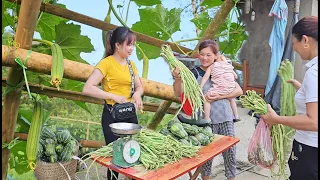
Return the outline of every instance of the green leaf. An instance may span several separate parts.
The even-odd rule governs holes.
[[[28,82],[38,84],[45,86],[51,86],[50,82],[51,78],[50,75],[37,73],[35,72],[27,71],[27,76]]]
[[[18,174],[22,174],[27,172],[30,171],[29,166],[28,168],[28,163],[26,153],[26,141],[22,141],[14,146],[10,151],[10,157],[9,162],[10,168],[14,168],[15,170]]]
[[[67,22],[68,20],[57,16],[46,13],[43,13],[41,16],[41,17],[36,28],[36,31],[40,33],[41,38],[46,40],[51,41],[55,39],[56,38],[55,27],[57,25],[61,22]]]
[[[64,79],[63,78],[62,83],[60,87],[61,89],[74,91],[78,92],[82,92],[83,86],[84,88],[84,83],[82,82],[76,81],[74,80]]]
[[[201,4],[200,6],[205,6],[205,9],[209,9],[214,7],[219,6],[223,4],[223,1],[221,0],[204,0]]]
[[[21,114],[23,113],[27,113],[26,115],[28,116],[28,113],[29,113],[32,118],[32,111],[28,112],[21,112],[23,111],[21,110],[20,109],[18,114],[17,121],[17,127],[19,127],[19,130],[18,128],[17,132],[24,133],[28,133],[30,125],[30,121]]]
[[[44,110],[44,122],[43,120],[42,125],[47,124],[45,123],[49,120],[52,113],[52,109],[51,111]]]
[[[180,23],[181,9],[177,9],[175,8],[170,10],[170,11],[165,8],[161,5],[157,5],[157,6],[153,8],[149,7],[143,9],[139,9],[140,21],[133,24],[131,29],[135,31],[166,41],[170,38],[172,34],[180,30]],[[147,57],[151,59],[159,57],[160,48],[149,45],[139,42]],[[137,48],[138,59],[142,59],[143,57]]]
[[[9,43],[10,39],[9,41],[10,37],[12,41],[14,37],[14,35],[13,34],[8,32],[4,32],[2,35],[2,45],[8,45],[9,47]]]
[[[73,100],[74,103],[89,113],[92,114],[87,106],[85,102],[77,101],[75,101]]]
[[[134,24],[133,23],[132,29],[135,31],[140,32],[153,37],[164,40],[168,40],[173,33],[179,30],[180,30],[180,21],[181,9],[177,8],[179,9],[174,8],[169,11],[161,5],[158,5],[154,8],[148,7],[143,9],[139,9],[140,21]]]
[[[209,15],[207,11],[204,11],[204,12],[198,15],[198,17],[191,20],[190,21],[194,23],[196,27],[200,29],[201,30],[201,34],[200,32],[199,37],[201,37],[210,23],[212,19]]]
[[[229,36],[231,37],[230,43],[228,40],[223,41],[219,43],[220,49],[220,51],[224,54],[228,54],[235,58],[235,56],[242,46],[243,42],[247,39],[247,35],[244,33],[240,34],[237,34]]]
[[[155,59],[159,57],[160,52],[160,48],[158,47],[153,46],[148,44],[137,41],[136,43],[139,45],[144,52],[146,56],[150,59]],[[141,60],[143,59],[143,55],[140,51],[140,50],[137,49],[136,51],[138,59]]]
[[[123,8],[123,5],[118,4],[116,7],[119,8]]]
[[[15,27],[15,23],[14,18],[11,14],[8,13],[8,10],[15,10],[17,5],[14,4],[5,0],[2,0],[2,33],[4,33],[4,28],[10,25],[10,26]]]
[[[33,44],[32,47],[32,51],[39,52],[39,53],[51,55],[51,49],[48,45],[40,43],[38,44]]]
[[[159,4],[161,4],[161,1],[159,0],[130,0],[136,3],[136,5],[140,7],[141,6],[151,6]]]
[[[57,1],[59,0],[43,0],[43,3],[56,4],[57,4]]]
[[[7,180],[17,180],[15,179],[11,176],[12,175],[7,174]]]
[[[28,133],[30,126],[31,122],[32,124],[32,119],[33,111],[29,109],[19,109],[17,121],[18,126],[19,124],[19,128],[18,132],[23,133]],[[52,111],[52,110],[50,111],[44,110],[44,122],[43,120],[42,125],[50,118]]]
[[[87,62],[80,57],[80,53],[83,52],[89,53],[93,51],[94,49],[93,45],[91,43],[91,39],[86,36],[81,35],[80,25],[76,25],[72,23],[68,24],[64,23],[66,22],[61,22],[60,24],[55,26],[56,36],[56,43],[59,44],[62,50],[63,54],[63,56],[67,59],[88,64]]]

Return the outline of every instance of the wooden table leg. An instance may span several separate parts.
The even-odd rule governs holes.
[[[190,171],[188,172],[190,179],[192,177],[192,173]]]
[[[201,170],[202,166],[201,166],[197,168],[195,172],[190,179],[191,180],[196,180],[196,179],[198,176]]]

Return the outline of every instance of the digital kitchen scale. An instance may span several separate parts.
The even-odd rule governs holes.
[[[132,123],[113,123],[108,126],[112,129],[110,130],[116,135],[121,137],[117,139],[117,140],[113,142],[113,147],[112,162],[113,164],[123,168],[127,168],[136,165],[139,159],[141,151],[138,142],[132,139],[132,135],[133,135],[139,132],[142,128],[140,125]]]

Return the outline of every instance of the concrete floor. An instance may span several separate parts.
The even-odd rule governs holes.
[[[237,149],[236,148],[237,154],[236,153],[237,167],[237,173],[236,180],[265,180],[272,179],[270,175],[270,170],[256,166],[254,166],[248,162],[247,157],[247,150],[249,142],[253,133],[255,129],[256,119],[248,115],[249,110],[244,108],[238,107],[239,114],[242,121],[236,123],[235,125],[236,137],[240,138],[240,142],[236,145]],[[213,161],[212,172],[210,179],[215,180],[226,180],[224,173],[224,168],[222,155],[218,155]],[[106,180],[106,168],[101,166],[102,165],[97,165],[99,173],[100,180]],[[91,179],[97,179],[97,174],[94,167],[90,175]],[[179,180],[185,180],[189,179],[188,173],[176,179]],[[78,175],[79,179],[84,180],[84,173],[79,173]],[[124,180],[125,178],[121,175],[118,180]],[[200,175],[197,180],[201,180]]]

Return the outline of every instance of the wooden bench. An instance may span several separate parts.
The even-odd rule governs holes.
[[[249,69],[249,64],[248,60],[244,60],[243,65],[243,69],[242,67],[243,73],[243,93],[246,94],[246,91],[249,90],[253,90],[262,95],[262,97],[264,97],[265,87],[267,86],[263,85],[255,85],[249,84],[250,80],[249,82],[250,73]]]

